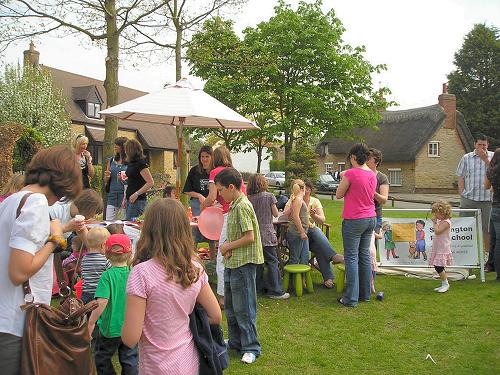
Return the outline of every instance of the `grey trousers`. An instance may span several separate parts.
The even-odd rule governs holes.
[[[5,333],[0,333],[0,366],[2,375],[19,375],[20,371],[21,358],[22,344],[22,338],[17,336]]]

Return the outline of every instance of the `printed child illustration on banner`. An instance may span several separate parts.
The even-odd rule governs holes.
[[[384,218],[381,233],[384,239],[380,239],[379,254],[380,266],[395,266],[428,267],[427,259],[432,253],[432,241],[434,233],[432,222],[430,219],[411,218]],[[458,217],[453,219],[451,230],[452,235],[451,242],[452,253],[455,266],[474,266],[479,264],[476,223],[474,217]]]

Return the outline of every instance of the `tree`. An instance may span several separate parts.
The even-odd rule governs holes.
[[[483,133],[490,137],[493,148],[500,147],[500,49],[499,30],[495,27],[488,27],[483,24],[476,24],[466,36],[460,50],[456,52],[454,62],[456,69],[448,75],[450,93],[455,94],[457,99],[457,109],[463,113],[470,129],[473,134]]]
[[[245,36],[244,40],[252,55],[263,64],[259,68],[254,70],[260,91],[267,93],[267,97],[261,101],[276,114],[277,127],[284,140],[285,160],[286,166],[295,142],[319,136],[327,132],[339,135],[350,132],[350,128],[362,126],[374,126],[380,118],[379,109],[388,106],[383,101],[379,92],[375,92],[372,87],[371,74],[386,69],[383,65],[372,66],[363,56],[364,47],[351,47],[343,42],[342,35],[345,30],[332,9],[324,15],[321,9],[322,2],[318,0],[310,5],[301,1],[296,12],[282,1],[275,7],[275,14],[269,21],[260,23],[255,29],[247,28],[244,32]]]
[[[19,124],[28,129],[24,132],[23,141],[29,143],[30,139],[41,142],[45,147],[68,142],[71,122],[64,106],[64,99],[60,90],[55,89],[49,72],[28,65],[23,67],[6,66],[4,77],[0,79],[0,125],[10,122]],[[28,155],[21,152],[21,156],[30,159]]]
[[[261,100],[262,95],[255,88],[251,73],[254,66],[259,66],[258,62],[254,60],[244,44],[233,30],[233,22],[216,17],[205,22],[201,31],[193,36],[186,52],[186,58],[190,66],[191,73],[206,80],[205,91],[235,110],[254,121],[262,129],[240,131],[221,129],[197,129],[196,134],[202,135],[213,134],[224,142],[231,151],[257,151],[257,172],[259,172],[264,148],[270,146],[276,139],[272,128],[274,117],[272,112],[267,111]]]
[[[285,169],[288,176],[286,187],[292,179],[298,178],[303,180],[308,179],[314,183],[318,178],[316,157],[317,156],[312,146],[306,142],[299,142],[294,148],[291,153],[288,164]]]
[[[118,82],[120,37],[125,44],[124,48],[134,48],[136,44],[133,36],[143,28],[148,28],[149,32],[155,32],[154,26],[150,25],[152,15],[162,7],[169,0],[74,0],[70,1],[62,0],[13,0],[0,3],[0,51],[4,50],[11,44],[21,40],[30,39],[39,35],[52,33],[69,34],[75,34],[89,38],[93,42],[105,44],[107,51],[105,62],[106,74],[104,84],[107,106],[113,106],[118,104]],[[117,135],[118,127],[116,119],[106,116],[105,124],[103,169],[107,158],[113,154],[113,142]]]

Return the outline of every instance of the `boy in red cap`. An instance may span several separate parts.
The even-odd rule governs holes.
[[[137,347],[130,348],[123,344],[121,338],[121,331],[124,320],[126,300],[126,286],[130,270],[129,265],[132,253],[130,239],[124,234],[112,234],[105,243],[105,254],[113,266],[104,272],[99,281],[95,294],[99,306],[91,314],[88,327],[90,335],[93,331],[96,323],[99,318],[99,334],[96,341],[95,362],[98,374],[115,374],[111,360],[115,352],[118,351],[119,361],[122,368],[122,374],[138,374],[138,356]]]

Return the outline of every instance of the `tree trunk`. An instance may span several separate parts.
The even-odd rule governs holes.
[[[257,156],[257,168],[256,173],[260,173],[261,168],[262,156],[263,150],[263,146],[258,146],[256,150]]]
[[[183,29],[179,18],[178,11],[177,0],[174,0],[174,15],[173,20],[176,30],[175,60],[176,81],[179,81],[182,77],[182,35]],[[179,177],[179,181],[177,181],[178,195],[183,205],[187,207],[189,197],[185,194],[181,193],[188,175],[188,170],[189,160],[187,152],[179,150],[182,154],[181,158],[178,162],[177,168],[180,168]],[[183,140],[188,137],[188,133],[185,129],[182,133],[178,127],[176,127],[176,135],[178,139],[180,138]]]
[[[106,13],[105,17],[107,32],[107,55],[105,61],[106,75],[104,83],[104,87],[106,92],[107,107],[118,105],[118,93],[119,83],[118,79],[119,61],[119,34],[117,29],[116,8],[116,0],[105,0]],[[106,208],[106,194],[104,186],[104,173],[106,166],[106,160],[113,155],[114,151],[113,146],[118,133],[118,119],[106,115],[105,120],[105,129],[103,149],[102,176],[96,176],[93,178],[101,178],[102,184],[102,194]]]

